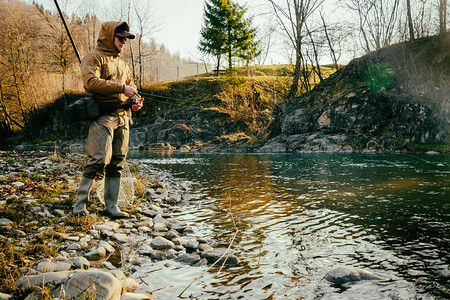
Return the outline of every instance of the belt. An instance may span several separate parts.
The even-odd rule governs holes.
[[[128,111],[129,110],[124,108],[120,108],[118,109],[108,115],[117,116],[122,116],[127,114]]]

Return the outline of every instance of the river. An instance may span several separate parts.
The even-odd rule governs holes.
[[[213,239],[222,247],[227,247],[237,231],[232,249],[241,262],[238,266],[208,271],[183,294],[183,298],[209,299],[450,299],[450,155],[287,154],[201,154],[131,151],[130,161],[147,164],[165,171],[189,186],[190,203],[182,211],[175,215],[177,219],[191,223],[195,231],[194,236]],[[173,299],[198,276],[205,271],[206,267],[191,267],[172,261],[162,261],[145,267],[135,275],[146,281],[157,299]],[[334,287],[322,277],[335,266],[354,266],[385,276],[387,280],[362,282],[344,287]]]

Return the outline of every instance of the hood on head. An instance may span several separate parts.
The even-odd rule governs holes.
[[[114,40],[115,30],[117,27],[122,26],[129,32],[129,25],[124,21],[110,21],[102,24],[97,42],[97,48],[112,55],[116,55],[120,53],[114,44]]]

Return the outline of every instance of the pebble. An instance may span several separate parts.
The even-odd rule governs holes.
[[[24,231],[16,229],[14,229],[10,231],[9,236],[15,238],[23,237],[27,235],[26,234]]]
[[[163,223],[155,223],[153,227],[156,232],[167,232],[169,230],[165,224]]]
[[[116,231],[119,229],[120,225],[116,222],[104,222],[106,223],[94,225],[95,229],[101,231]]]
[[[7,294],[0,292],[0,300],[7,300],[13,297],[12,296],[12,295]],[[146,298],[138,298],[135,300],[144,299],[148,299]],[[134,300],[130,298],[128,299],[126,300]]]
[[[68,236],[66,239],[66,240],[74,242],[76,242],[80,240],[80,237],[78,236]]]
[[[211,250],[215,249],[213,247],[207,244],[199,244],[198,248],[200,249],[198,250],[204,251]]]
[[[153,220],[153,221],[155,225],[160,224],[164,224],[164,225],[166,224],[166,220],[160,215],[158,215],[154,217]]]
[[[143,293],[136,293],[126,292],[121,295],[121,300],[154,300],[155,298],[151,295]]]
[[[99,249],[101,247],[105,249],[107,251],[105,252],[111,253],[115,252],[115,250],[113,246],[109,243],[106,241],[100,241],[98,245]]]
[[[168,240],[163,237],[157,237],[153,239],[151,243],[151,247],[158,250],[161,249],[169,249],[175,247],[175,244],[171,241]]]
[[[9,226],[14,225],[14,222],[6,218],[0,218],[0,226]]]
[[[69,271],[72,266],[72,264],[71,263],[63,262],[54,263],[49,261],[42,261],[37,265],[35,269],[39,272],[43,272],[41,273],[48,272],[52,272]]]
[[[52,212],[57,216],[61,217],[65,216],[65,212],[63,210],[59,209],[56,209]]]
[[[118,233],[116,233],[111,236],[112,239],[117,241],[121,243],[126,243],[130,240],[130,236],[126,234]]]
[[[90,266],[90,262],[84,257],[79,256],[77,257],[71,258],[70,261],[74,267],[78,269],[82,269],[89,268]]]
[[[177,257],[176,259],[177,261],[191,265],[193,265],[199,261],[200,261],[201,258],[199,254],[194,253],[188,254],[190,253],[180,253]]]
[[[77,243],[71,243],[73,244],[69,244],[66,249],[69,250],[73,250],[77,251],[81,249],[81,245]]]
[[[191,250],[197,250],[199,245],[198,241],[193,239],[191,239],[183,241],[183,245],[186,249]]]
[[[29,222],[26,226],[40,233],[51,234],[60,240],[43,241],[44,245],[53,246],[61,244],[60,251],[54,259],[41,260],[28,272],[38,277],[25,277],[18,280],[18,284],[23,283],[27,280],[31,283],[42,284],[44,278],[39,276],[38,272],[46,271],[45,283],[52,282],[57,285],[70,286],[72,277],[82,278],[83,284],[101,278],[107,279],[110,274],[123,286],[122,299],[154,299],[147,294],[137,294],[126,292],[133,290],[139,286],[135,279],[128,277],[117,267],[119,262],[126,269],[129,275],[143,269],[140,267],[154,260],[174,260],[194,266],[204,266],[208,259],[202,253],[215,250],[211,247],[214,241],[203,238],[186,238],[185,234],[195,234],[194,230],[186,223],[178,221],[172,214],[176,211],[183,212],[182,207],[173,205],[189,198],[181,184],[164,181],[164,188],[155,189],[150,188],[145,192],[155,198],[153,203],[141,203],[142,207],[136,207],[136,211],[130,218],[118,221],[101,218],[87,230],[82,232],[75,232],[76,225],[65,225],[64,219],[72,216],[71,212],[49,203],[43,204],[30,192],[20,194],[9,186],[21,187],[27,185],[19,179],[10,181],[10,177],[20,175],[8,172],[5,181],[13,182],[8,185],[9,190],[14,190],[16,194],[6,195],[5,199],[17,200],[22,199],[33,204],[31,210],[46,218],[59,218],[56,223],[46,223],[39,221]],[[26,170],[37,179],[36,172],[48,174],[39,178],[47,181],[53,177],[52,172],[54,168],[64,169],[56,160],[42,158],[39,164],[34,164],[32,169]],[[56,182],[71,185],[75,182],[79,182],[80,171],[63,173]],[[8,229],[10,237],[0,237],[0,239],[15,242],[14,238],[28,236],[24,231]],[[63,202],[74,196],[66,191],[65,193],[54,197],[53,202]],[[0,226],[6,228],[14,228],[15,223],[7,218],[0,218]],[[111,253],[111,261],[96,262],[97,267],[93,267],[91,262],[104,259]],[[129,256],[117,256],[119,250]],[[60,227],[65,228],[65,232],[58,232]],[[13,169],[22,170],[23,166],[18,166]],[[24,241],[20,246],[25,247],[28,242]],[[170,267],[171,263],[166,263],[165,267]],[[183,244],[182,236],[187,240]],[[194,253],[185,253],[191,249]],[[95,273],[100,278],[93,278]],[[117,262],[121,258],[125,261]],[[76,271],[69,271],[72,267]],[[90,248],[86,253],[84,249]],[[52,271],[58,271],[59,275]],[[89,209],[93,208],[92,204]]]
[[[207,259],[209,263],[213,263],[217,261],[220,257],[222,257],[219,262],[219,264],[223,264],[225,260],[225,265],[235,265],[239,263],[239,259],[234,255],[232,254],[228,255],[228,254],[223,255],[226,251],[226,249],[224,249],[218,248],[220,249],[209,250],[202,252],[201,255],[202,257]]]
[[[150,218],[148,218],[142,221],[138,222],[137,222],[133,225],[138,228],[141,227],[145,227],[152,228],[154,224],[153,220]]]
[[[131,278],[127,278],[120,280],[122,287],[122,291],[126,292],[130,291],[134,291],[135,289],[139,287],[139,285],[135,279]]]
[[[117,268],[111,263],[107,261],[105,261],[101,263],[101,266],[109,270],[113,270]],[[120,279],[119,277],[118,279]]]
[[[102,258],[106,257],[106,249],[102,247],[98,247],[100,248],[93,249],[84,255],[87,259],[91,261],[96,260],[102,259]]]
[[[175,230],[171,230],[169,231],[164,234],[164,238],[169,239],[167,240],[172,240],[177,238],[181,238],[180,237],[176,231]]]
[[[119,270],[114,268],[115,269],[110,269],[109,273],[113,274],[117,279],[122,280],[126,278],[126,276],[123,271]]]

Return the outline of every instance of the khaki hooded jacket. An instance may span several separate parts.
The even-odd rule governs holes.
[[[81,71],[85,90],[87,95],[93,95],[96,100],[100,102],[104,102],[121,104],[125,104],[127,98],[124,94],[125,85],[136,87],[132,79],[132,75],[128,66],[125,62],[120,59],[120,53],[114,43],[115,35],[115,29],[120,25],[125,26],[127,31],[129,31],[129,27],[127,23],[123,21],[112,21],[103,23],[99,35],[97,42],[97,47],[88,53],[83,59],[81,63]]]

